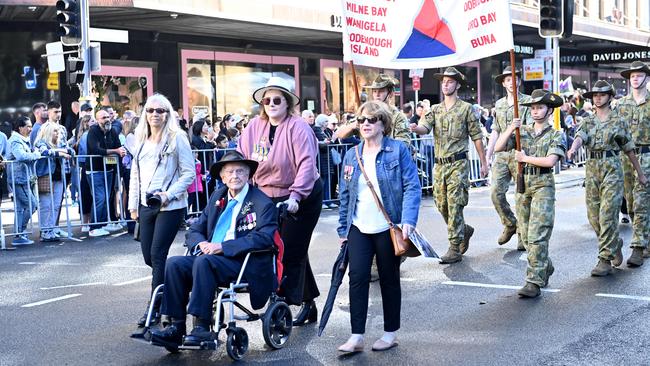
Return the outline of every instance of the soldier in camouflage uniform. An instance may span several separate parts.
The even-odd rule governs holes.
[[[521,119],[514,119],[512,123],[499,138],[495,147],[495,151],[507,151],[513,149],[515,145],[514,130],[520,126],[521,144],[522,151],[515,151],[515,161],[524,163],[524,171],[525,193],[516,193],[516,205],[518,221],[518,231],[527,251],[528,264],[526,276],[526,284],[517,292],[520,297],[532,298],[540,295],[540,288],[546,286],[554,268],[548,254],[548,246],[554,224],[555,183],[552,168],[565,153],[561,132],[554,130],[547,120],[553,113],[553,109],[562,105],[562,98],[545,90],[539,89],[532,92],[530,101],[522,104],[531,107],[530,111],[534,121],[533,125],[521,126]]]
[[[645,183],[645,178],[634,151],[634,145],[625,120],[622,120],[617,111],[611,111],[610,102],[615,94],[613,87],[607,82],[599,79],[594,85],[591,91],[583,94],[584,99],[592,99],[596,112],[592,115],[585,117],[577,132],[571,148],[568,153],[569,160],[583,144],[587,147],[587,155],[585,185],[587,212],[589,221],[597,235],[599,244],[599,262],[591,272],[591,276],[606,276],[612,272],[612,266],[617,267],[623,262],[622,250],[623,240],[619,237],[618,224],[618,216],[623,198],[623,174],[620,156],[620,151],[624,152],[627,156],[639,175],[639,179]]]
[[[440,80],[444,99],[442,103],[432,106],[431,111],[423,116],[417,125],[411,123],[411,131],[421,135],[429,133],[433,128],[435,153],[434,182],[434,193],[436,204],[448,227],[448,237],[450,246],[446,254],[441,257],[441,263],[454,263],[462,260],[462,255],[467,251],[470,239],[475,229],[464,223],[463,210],[468,203],[469,169],[469,163],[467,159],[469,139],[473,139],[481,164],[481,177],[486,177],[488,169],[482,138],[481,124],[472,110],[472,105],[459,99],[457,95],[459,87],[466,85],[465,76],[453,67],[449,67],[441,74],[433,75]]]
[[[410,145],[410,133],[406,116],[395,107],[392,101],[394,96],[394,88],[399,85],[399,81],[386,74],[379,74],[371,85],[362,86],[363,88],[371,90],[373,100],[386,103],[392,115],[393,128],[390,137],[397,140],[403,141]],[[336,138],[345,138],[350,136],[356,131],[358,134],[358,124],[356,119],[339,128],[336,133]]]
[[[492,163],[491,190],[491,199],[504,227],[503,231],[497,241],[499,245],[506,244],[516,232],[517,220],[506,198],[506,194],[509,188],[511,180],[517,176],[517,163],[514,157],[514,150],[499,153],[494,154],[495,159]],[[514,93],[512,83],[512,67],[507,65],[502,74],[495,76],[495,83],[500,84],[507,90],[507,96],[500,99],[495,103],[496,116],[493,124],[487,152],[487,161],[491,162],[496,142],[500,134],[505,131],[514,118]],[[520,105],[529,100],[529,96],[517,91],[520,118],[523,124],[533,124],[528,108]],[[526,250],[519,235],[517,250]],[[520,85],[520,70],[515,70],[517,87]]]
[[[639,160],[640,166],[646,177],[650,175],[650,96],[646,87],[650,78],[650,69],[644,62],[634,61],[629,68],[620,72],[624,78],[629,79],[629,84],[632,92],[618,101],[618,111],[629,127]],[[641,184],[639,180],[626,181],[627,186],[633,185],[631,198],[627,191],[626,196],[628,207],[633,209],[629,212],[633,219],[633,235],[631,243],[632,253],[627,262],[628,267],[637,267],[643,265],[644,257],[648,257],[648,240],[650,240],[650,186]],[[627,176],[634,176],[627,161],[624,167]]]

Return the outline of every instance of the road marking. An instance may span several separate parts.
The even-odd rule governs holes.
[[[446,281],[441,283],[447,285],[452,285],[472,287],[492,288],[517,290],[521,288],[521,286],[501,285],[495,284],[475,283],[471,282],[453,281]],[[546,289],[542,288],[541,291],[555,293],[560,291],[560,289]]]
[[[71,294],[63,296],[54,298],[40,301],[23,305],[20,307],[27,308],[42,305],[54,302],[72,298],[77,297],[82,295],[80,294]]]
[[[37,265],[60,266],[85,266],[83,265],[96,266],[91,264],[75,263],[55,263],[33,262],[20,262],[19,265]],[[132,268],[136,269],[145,268],[151,268],[145,265],[136,265],[114,264],[103,264],[102,267],[119,268]]]
[[[121,236],[125,234],[127,234],[126,230],[125,232],[118,233],[116,234],[112,234],[111,236],[116,238],[117,237]]]
[[[603,297],[613,298],[628,299],[646,301],[650,301],[650,297],[640,296],[623,295],[619,294],[598,293],[594,296]]]
[[[70,285],[66,285],[50,287],[44,287],[40,288],[40,290],[44,290],[57,289],[66,288],[79,287],[88,286],[101,285],[106,284],[103,282],[91,282],[93,283],[74,284]]]
[[[152,276],[149,276],[141,278],[132,280],[119,283],[113,284],[113,286],[122,286],[131,284],[148,280],[152,279]]]
[[[103,267],[120,268],[150,268],[149,266],[143,265],[131,265],[113,264],[105,264],[101,266]]]
[[[70,240],[71,240],[79,242],[82,242],[82,240],[77,238],[71,237],[69,237],[65,239]]]

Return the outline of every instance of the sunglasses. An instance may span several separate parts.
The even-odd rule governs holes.
[[[163,108],[147,108],[146,111],[147,113],[152,114],[154,113],[154,111],[159,114],[163,114],[168,112],[169,111]]]
[[[366,121],[371,124],[375,124],[380,120],[377,116],[368,118],[363,116],[359,116],[358,118],[357,116],[357,122],[360,124],[362,124],[366,122]]]
[[[280,105],[282,102],[282,97],[277,97],[269,98],[271,97],[266,97],[262,99],[262,103],[265,105],[270,105],[272,100],[273,104],[274,105]]]

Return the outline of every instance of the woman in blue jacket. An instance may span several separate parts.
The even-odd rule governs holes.
[[[41,179],[47,179],[49,186],[40,193],[39,201],[41,236],[41,242],[50,242],[59,240],[54,231],[62,200],[65,187],[63,180],[65,175],[63,164],[63,158],[69,159],[74,155],[74,151],[70,148],[59,148],[58,145],[60,134],[60,125],[50,122],[46,122],[40,129],[35,141],[35,150],[48,159],[41,159],[36,162],[36,175]]]
[[[347,342],[339,347],[340,352],[357,352],[363,350],[365,326],[368,306],[370,275],[372,260],[376,256],[382,299],[385,334],[373,344],[373,351],[387,350],[397,345],[396,332],[400,326],[401,291],[399,273],[400,257],[395,256],[387,222],[376,203],[357,162],[355,147],[345,154],[340,182],[340,204],[338,233],[341,243],[348,241],[350,287],[349,293],[352,335]],[[405,239],[416,227],[421,196],[421,190],[416,167],[408,147],[402,142],[389,138],[392,127],[392,117],[387,105],[381,102],[372,101],[363,104],[356,115],[362,140],[358,147],[359,154],[368,177],[392,222],[401,225]]]
[[[32,129],[32,121],[27,117],[20,117],[14,121],[14,129],[8,141],[8,152],[6,159],[14,162],[7,167],[9,183],[14,193],[15,203],[15,215],[16,225],[15,232],[17,236],[12,243],[13,246],[33,244],[34,243],[24,232],[31,217],[38,207],[38,203],[34,193],[34,189],[36,178],[34,167],[34,163],[40,156],[41,154],[33,152],[30,146],[29,136]]]

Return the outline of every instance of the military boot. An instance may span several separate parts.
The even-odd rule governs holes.
[[[498,244],[501,245],[506,244],[512,237],[516,232],[516,226],[506,226],[501,234],[498,239]]]
[[[614,255],[614,258],[611,263],[613,267],[617,267],[621,265],[623,261],[622,247],[623,243],[622,239],[619,238],[619,240],[618,249]],[[643,261],[642,258],[641,261]]]
[[[599,261],[597,265],[592,269],[591,274],[593,276],[599,277],[603,277],[606,276],[612,272],[612,268],[609,260],[599,259]]]
[[[464,237],[463,241],[460,245],[460,254],[465,254],[467,251],[469,246],[469,242],[474,232],[474,228],[471,226],[467,224],[465,224],[464,233]]]
[[[540,295],[541,293],[540,287],[538,285],[528,282],[526,282],[526,283],[522,288],[517,291],[518,295],[523,298],[534,298]]]
[[[450,247],[446,253],[440,258],[441,260],[440,264],[450,264],[454,263],[459,262],[462,260],[462,256],[457,250]]]
[[[628,259],[627,262],[627,266],[630,267],[638,267],[644,264],[643,253],[643,248],[634,247],[631,255]]]
[[[549,286],[548,285],[549,279],[554,272],[555,269],[554,268],[553,264],[552,264],[549,259],[549,265],[546,274],[545,284],[543,287]]]

